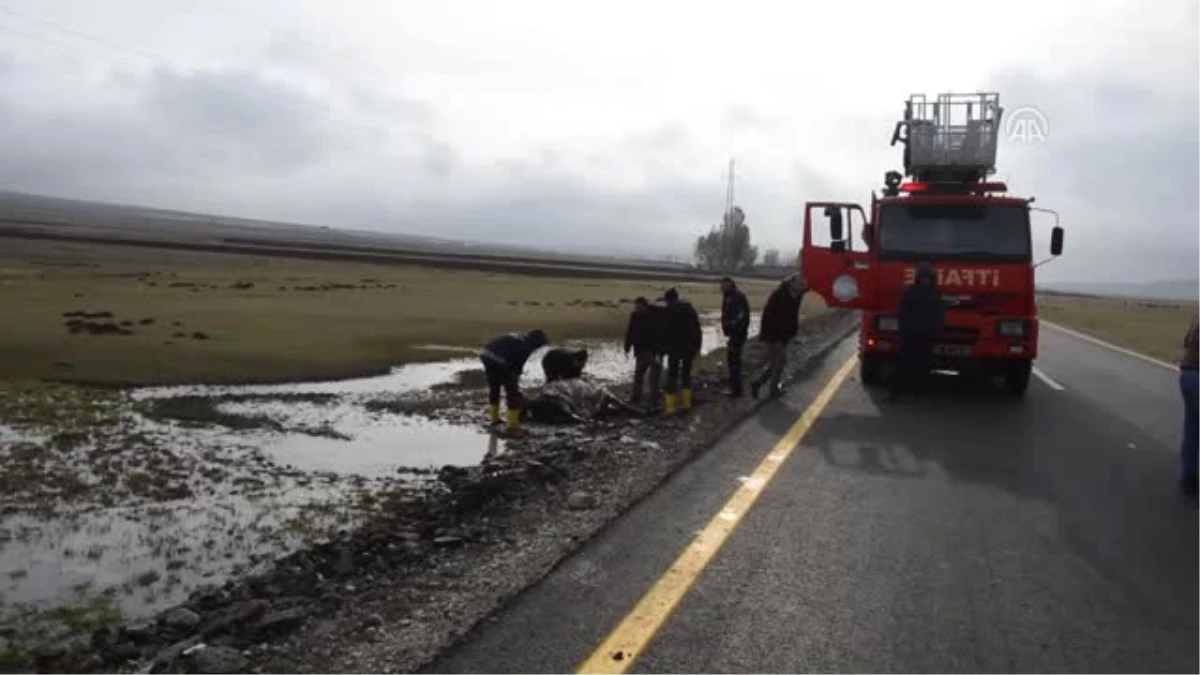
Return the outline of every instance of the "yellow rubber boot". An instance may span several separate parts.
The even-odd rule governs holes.
[[[511,433],[516,433],[520,432],[521,410],[511,408],[507,410],[508,424],[508,431]]]
[[[492,425],[499,423],[500,419],[499,408],[499,404],[495,405],[489,405],[489,423]]]
[[[689,389],[682,389],[681,407],[682,411],[689,412],[692,408],[692,391]]]
[[[664,413],[669,415],[676,413],[675,394],[667,392],[669,393],[664,393]]]

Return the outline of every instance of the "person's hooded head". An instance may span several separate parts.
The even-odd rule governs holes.
[[[672,304],[678,301],[679,297],[679,292],[673,287],[668,289],[664,294],[663,298],[667,304]]]
[[[524,339],[534,350],[541,348],[549,343],[547,334],[541,329],[535,329],[528,332],[524,335]]]
[[[936,286],[936,276],[932,267],[928,262],[921,262],[917,267],[915,274],[915,283],[921,285],[932,286]]]

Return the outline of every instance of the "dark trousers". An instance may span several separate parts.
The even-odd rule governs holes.
[[[727,345],[727,360],[729,380],[729,386],[732,392],[741,392],[743,384],[742,367],[742,356],[746,340],[746,336],[742,335],[734,335],[729,337]]]
[[[482,358],[489,391],[489,404],[498,405],[500,401],[500,395],[502,388],[505,394],[506,404],[509,409],[517,409],[521,407],[522,397],[518,384],[519,374],[513,372],[509,367],[486,358]]]
[[[1200,437],[1198,429],[1198,405],[1200,405],[1200,393],[1198,393],[1198,371],[1194,369],[1180,369],[1180,387],[1184,403],[1184,424],[1182,434],[1180,453],[1180,479],[1184,481],[1196,482],[1198,473],[1198,451],[1200,451]]]
[[[668,355],[667,364],[667,384],[664,391],[674,393],[680,390],[680,384],[685,389],[691,389],[691,372],[695,354],[684,356]]]
[[[644,386],[646,382],[646,376],[649,375],[649,401],[654,404],[658,397],[662,372],[662,366],[661,355],[649,349],[637,348],[635,352],[635,368],[633,386],[630,401],[635,405],[640,405],[643,395]]]
[[[910,334],[902,334],[900,338],[899,351],[899,368],[892,378],[890,389],[893,396],[904,393],[921,394],[925,392],[933,360],[933,336]]]
[[[782,341],[766,342],[768,353],[767,361],[753,383],[755,391],[769,381],[771,392],[779,392],[783,375],[787,362],[790,341]]]

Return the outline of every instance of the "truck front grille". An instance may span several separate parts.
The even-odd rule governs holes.
[[[968,326],[950,326],[945,326],[941,334],[938,338],[938,342],[945,344],[973,344],[978,340],[979,334],[979,328]]]

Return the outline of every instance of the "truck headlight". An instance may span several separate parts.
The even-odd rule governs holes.
[[[1025,322],[1021,320],[1002,320],[997,323],[997,332],[1001,337],[1022,338],[1025,336]]]
[[[877,318],[876,326],[878,331],[885,332],[894,332],[898,330],[898,317],[892,316],[882,316]]]

